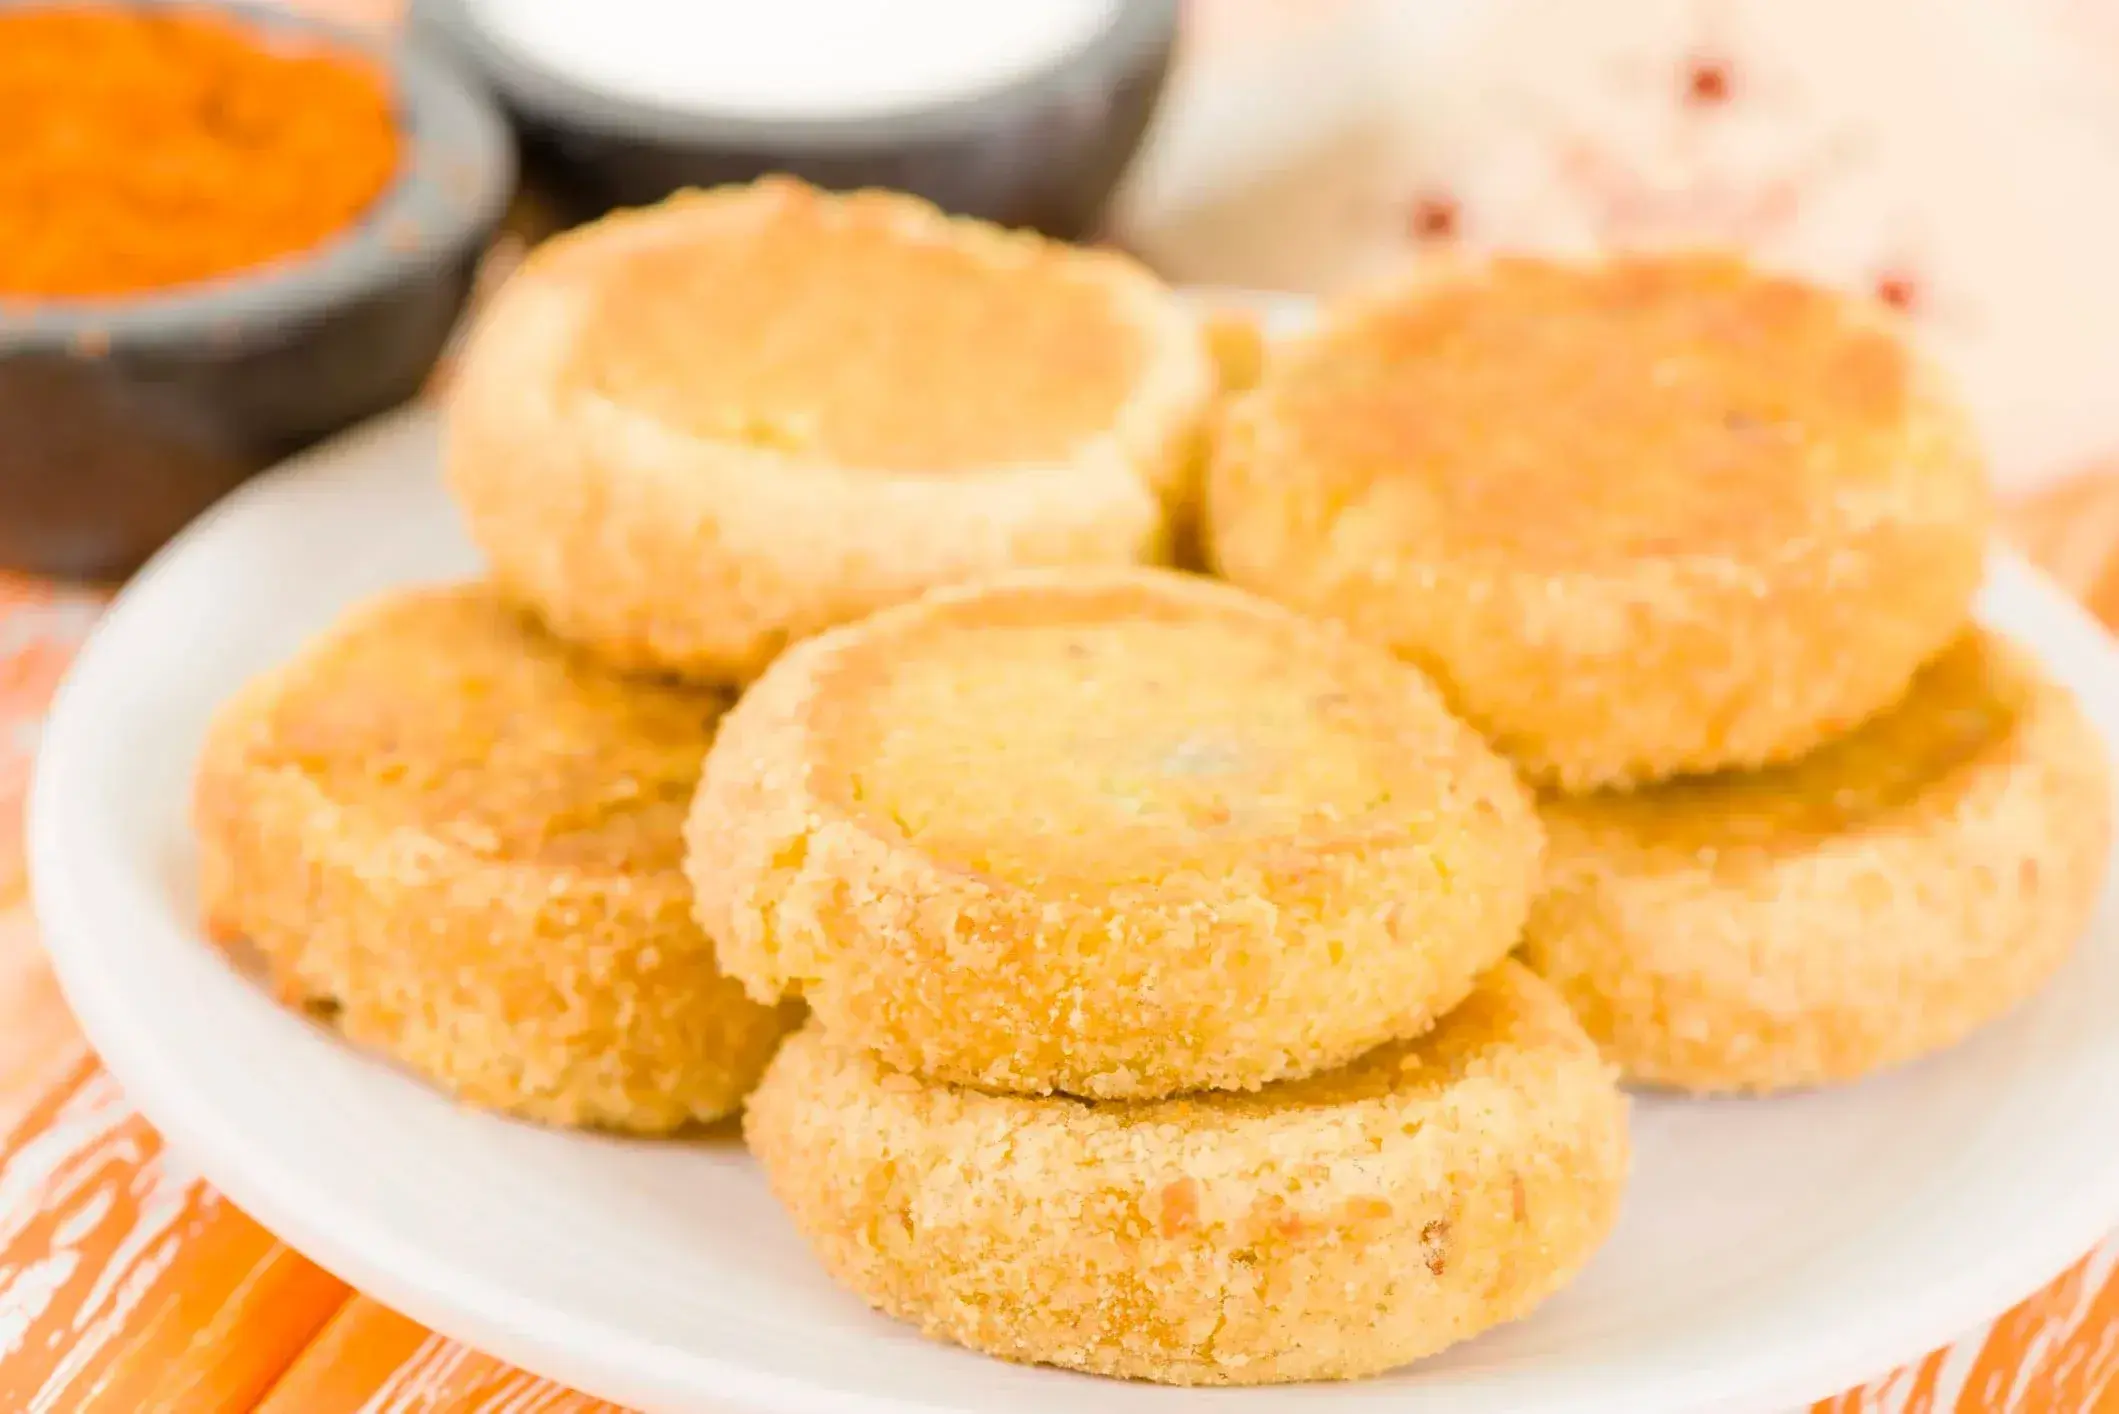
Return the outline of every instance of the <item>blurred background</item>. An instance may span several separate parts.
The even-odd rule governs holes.
[[[1127,238],[1180,279],[1325,289],[1364,279],[1438,244],[1583,248],[1603,243],[1726,243],[1898,306],[1962,379],[1986,428],[2004,487],[2023,490],[2098,463],[2119,448],[2119,284],[2109,262],[2119,247],[2119,2],[2097,0],[1399,0],[1395,3],[1201,0],[1190,8],[1187,56],[1118,220]]]
[[[299,447],[417,393],[481,267],[488,283],[532,240],[561,225],[686,186],[790,169],[828,185],[905,186],[959,210],[1131,249],[1175,282],[1330,293],[1455,249],[1725,244],[1892,305],[1963,382],[2006,491],[2027,492],[2119,464],[2119,103],[2119,0],[1026,0],[1005,6],[958,0],[223,0],[238,15],[269,15],[274,45],[314,44],[370,64],[401,126],[402,151],[382,147],[319,87],[178,56],[87,49],[81,36],[0,29],[0,85],[18,153],[0,140],[0,564],[72,575],[116,577],[228,487]],[[252,129],[300,133],[277,173],[228,173],[223,227],[270,218],[293,244],[209,273],[154,269],[197,190],[193,151],[76,130],[89,93],[134,94],[175,81],[176,97],[242,91]],[[300,227],[335,173],[349,191],[381,153],[382,184],[320,234]],[[9,248],[65,252],[76,230],[104,232],[104,279],[73,254],[10,283]],[[108,10],[98,0],[0,0],[0,18]],[[170,127],[149,105],[118,99],[144,136]],[[225,160],[228,131],[197,135]]]
[[[2119,0],[1184,0],[1169,79],[1149,113],[1142,93],[1113,95],[1092,81],[1066,96],[1116,149],[1081,157],[1077,127],[1059,121],[960,155],[964,165],[1037,173],[1067,162],[1080,188],[1055,202],[992,212],[1127,245],[1175,281],[1318,292],[1336,291],[1451,246],[1583,249],[1605,244],[1727,244],[1897,306],[1962,379],[1986,428],[2004,487],[2025,489],[2097,464],[2119,452],[2119,283],[2109,272],[2119,241]],[[961,208],[981,205],[956,172],[887,171]],[[1110,207],[1099,204],[1138,117],[1146,137]],[[912,6],[904,14],[947,30],[950,6]],[[391,7],[357,0],[347,10],[373,20]]]

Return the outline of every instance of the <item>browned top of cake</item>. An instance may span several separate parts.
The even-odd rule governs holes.
[[[1188,871],[1215,878],[1240,865],[1257,865],[1298,893],[1323,853],[1434,840],[1492,823],[1496,793],[1514,788],[1506,772],[1414,673],[1383,653],[1232,591],[1176,575],[1146,575],[1077,585],[1054,578],[995,589],[874,625],[820,683],[814,725],[821,780],[846,782],[842,806],[905,838],[934,860],[1029,889],[1078,890],[1160,881]]]
[[[1299,438],[1302,464],[1333,482],[1337,500],[1363,503],[1458,553],[1526,554],[1556,571],[1641,556],[1712,553],[1798,534],[1840,501],[1855,510],[1865,488],[1892,485],[1914,459],[1915,364],[1883,322],[1845,298],[1795,280],[1758,273],[1733,257],[1632,257],[1589,266],[1506,258],[1365,307],[1278,369],[1269,386],[1273,412]]]
[[[1625,833],[1642,845],[1683,851],[1736,848],[1801,849],[1909,811],[1945,810],[1986,761],[2005,751],[2039,685],[2019,651],[1985,630],[1973,629],[1921,671],[1898,706],[1793,763],[1769,769],[1696,777],[1631,792],[1606,792],[1548,801],[1548,818]]]
[[[965,220],[951,220],[913,198],[881,193],[829,196],[794,184],[770,182],[675,203],[647,219],[666,224],[666,238],[635,241],[602,269],[573,367],[582,384],[687,432],[850,466],[908,472],[947,472],[1061,459],[1111,424],[1145,365],[1145,345],[1099,277],[1112,259]]]
[[[680,867],[682,820],[725,699],[717,693],[619,677],[557,640],[485,587],[468,586],[399,593],[351,615],[282,673],[252,750],[253,764],[301,769],[336,804],[494,859],[588,869],[655,871]]]

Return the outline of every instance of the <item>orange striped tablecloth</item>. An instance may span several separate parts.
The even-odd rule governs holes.
[[[98,1065],[68,1015],[38,946],[22,875],[21,807],[40,719],[66,663],[100,609],[97,595],[18,578],[0,578],[0,1412],[39,1414],[578,1414],[612,1407],[539,1380],[425,1330],[353,1291],[278,1242],[215,1193],[141,1119]],[[1814,1414],[2049,1414],[2119,1411],[2119,1239],[1990,1326],[1927,1359],[1818,1406]],[[2053,491],[2014,512],[2015,536],[2108,621],[2119,622],[2119,469]]]

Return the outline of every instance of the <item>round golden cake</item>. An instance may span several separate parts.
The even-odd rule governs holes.
[[[1194,517],[1203,423],[1217,388],[1214,358],[1197,319],[1136,262],[952,217],[911,196],[874,192],[829,196],[788,179],[682,195],[650,209],[616,215],[546,244],[501,290],[470,341],[450,407],[445,454],[449,482],[500,582],[559,631],[617,664],[712,680],[749,680],[788,642],[939,585],[1019,565],[1130,562],[1166,557],[1177,528]]]
[[[2101,886],[2111,839],[2111,791],[2101,744],[2068,692],[2047,680],[2012,644],[1973,629],[1923,671],[1900,706],[1794,765],[1544,803],[1550,844],[1545,893],[1533,908],[1522,956],[1567,995],[1590,1032],[1632,1079],[1690,1090],[1760,1092],[1849,1080],[1948,1046],[2028,997],[2061,965],[2086,925]]]
[[[356,610],[288,664],[253,681],[216,718],[195,784],[203,914],[213,935],[256,954],[282,996],[472,1103],[554,1123],[661,1132],[737,1110],[798,1010],[757,1005],[717,969],[712,945],[692,920],[681,864],[683,815],[725,698],[710,691],[623,680],[546,634],[487,588],[466,586],[401,592]]]
[[[1340,312],[1308,343],[1276,357],[1264,382],[1233,409],[1210,474],[1208,520],[1213,561],[1230,579],[1293,605],[1344,620],[1430,671],[1455,707],[1539,782],[1576,790],[1791,759],[1884,709],[1961,625],[1980,579],[1990,502],[1978,443],[1956,402],[1877,313],[1837,295],[1715,256],[1657,256],[1578,266],[1516,258],[1448,267]]]
[[[1507,766],[1447,710],[1422,676],[1384,652],[1223,585],[1169,571],[1038,571],[936,593],[791,649],[732,710],[707,764],[688,829],[698,915],[729,969],[761,999],[800,995],[838,1038],[926,1077],[1011,1091],[1141,1099],[1205,1087],[1246,1089],[1345,1062],[1372,1046],[1426,1029],[1518,940],[1540,849],[1534,806]]]
[[[1225,1385],[1350,1378],[1392,1369],[1528,1312],[1575,1275],[1613,1227],[1628,1166],[1626,1105],[1606,1065],[1550,987],[1506,961],[1425,1038],[1374,1049],[1347,1067],[1249,1094],[1213,1093],[1142,1103],[999,1095],[924,1081],[893,1071],[814,1024],[788,1039],[746,1111],[745,1135],[780,1200],[833,1278],[874,1306],[937,1337],[1008,1359],[1172,1384]]]

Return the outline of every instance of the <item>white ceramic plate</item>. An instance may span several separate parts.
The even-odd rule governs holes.
[[[350,600],[390,585],[470,573],[476,565],[437,484],[432,420],[408,413],[241,492],[186,535],[125,593],[82,656],[50,719],[30,822],[36,904],[68,995],[103,1057],[143,1111],[233,1199],[324,1266],[433,1327],[584,1390],[657,1411],[775,1410],[791,1414],[1130,1414],[1210,1407],[1218,1414],[1533,1414],[1785,1409],[1917,1357],[2026,1295],[2119,1224],[2119,921],[2112,896],[2066,975],[2039,1001],[1954,1052],[1858,1088],[1766,1102],[1637,1102],[1637,1176],[1617,1235],[1580,1281],[1531,1318],[1384,1381],[1202,1395],[1016,1367],[925,1341],[836,1290],[808,1255],[736,1142],[642,1143],[555,1133],[466,1112],[275,1005],[206,943],[196,926],[186,808],[189,775],[208,715],[242,680],[292,651]],[[1985,599],[1988,617],[2030,644],[2075,687],[2109,739],[2119,739],[2119,670],[2101,632],[2059,592],[2003,557]]]

